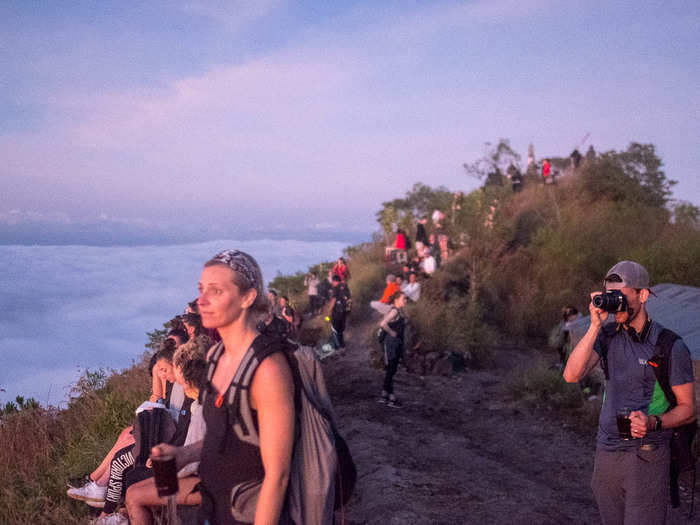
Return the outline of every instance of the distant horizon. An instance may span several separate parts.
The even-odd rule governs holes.
[[[0,246],[92,246],[96,247],[139,246],[174,246],[202,242],[210,242],[234,238],[239,241],[262,240],[278,241],[285,240],[293,240],[313,242],[325,242],[332,241],[343,242],[353,245],[371,241],[374,233],[380,229],[360,231],[347,230],[333,231],[316,229],[284,230],[261,229],[257,230],[239,230],[227,235],[222,233],[218,235],[198,235],[193,232],[185,234],[181,232],[133,232],[118,229],[108,230],[90,225],[76,230],[64,229],[58,231],[54,228],[43,228],[37,231],[5,231],[0,227]]]

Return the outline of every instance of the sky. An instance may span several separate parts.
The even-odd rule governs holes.
[[[673,197],[700,204],[700,186],[696,173],[700,160],[700,2],[519,0],[326,2],[259,0],[254,2],[189,0],[34,2],[12,0],[0,3],[0,244],[193,242],[208,239],[273,237],[342,239],[367,235],[376,229],[375,215],[383,202],[403,195],[416,182],[468,191],[479,185],[461,167],[483,155],[484,143],[507,137],[524,159],[530,142],[537,157],[568,155],[588,132],[596,150],[625,149],[630,142],[654,143],[669,178],[678,180]]]

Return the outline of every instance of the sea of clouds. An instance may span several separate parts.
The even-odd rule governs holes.
[[[286,274],[305,270],[315,263],[336,259],[346,245],[338,242],[310,242],[290,240],[223,241],[167,246],[0,246],[0,390],[0,404],[12,400],[18,395],[35,398],[43,404],[60,405],[66,398],[70,386],[84,369],[111,368],[120,369],[128,366],[143,353],[148,331],[162,327],[163,322],[184,310],[186,303],[197,296],[197,286],[203,262],[222,249],[237,248],[252,254],[259,261],[266,283],[278,273]]]

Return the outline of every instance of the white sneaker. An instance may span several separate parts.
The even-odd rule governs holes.
[[[104,502],[107,490],[107,487],[102,487],[93,481],[91,481],[78,488],[69,488],[67,491],[67,495],[72,498],[86,502],[90,506],[100,507],[104,506]]]
[[[99,517],[89,522],[89,525],[129,525],[129,521],[127,517],[122,514],[117,512],[101,517]]]

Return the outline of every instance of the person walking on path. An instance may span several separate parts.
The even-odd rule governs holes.
[[[403,309],[406,303],[406,295],[402,292],[398,290],[391,298],[391,308],[383,318],[379,325],[381,329],[385,332],[382,343],[385,365],[385,375],[381,394],[379,402],[393,408],[400,408],[402,405],[394,394],[393,383],[393,378],[397,371],[399,362],[404,352],[404,335],[406,319]]]
[[[670,442],[673,430],[695,420],[695,405],[693,368],[688,349],[682,340],[651,319],[646,310],[646,302],[650,295],[649,278],[646,268],[635,262],[622,260],[607,272],[604,281],[604,292],[591,292],[590,327],[569,356],[563,374],[566,382],[578,382],[600,362],[606,375],[605,394],[600,414],[592,485],[593,491],[604,525],[653,525],[665,523],[669,493],[671,463]],[[667,368],[664,381],[655,372],[656,368]],[[659,381],[663,381],[671,392],[673,400],[668,397]],[[611,312],[616,323],[604,324]],[[662,367],[660,360],[661,350],[667,357]]]

